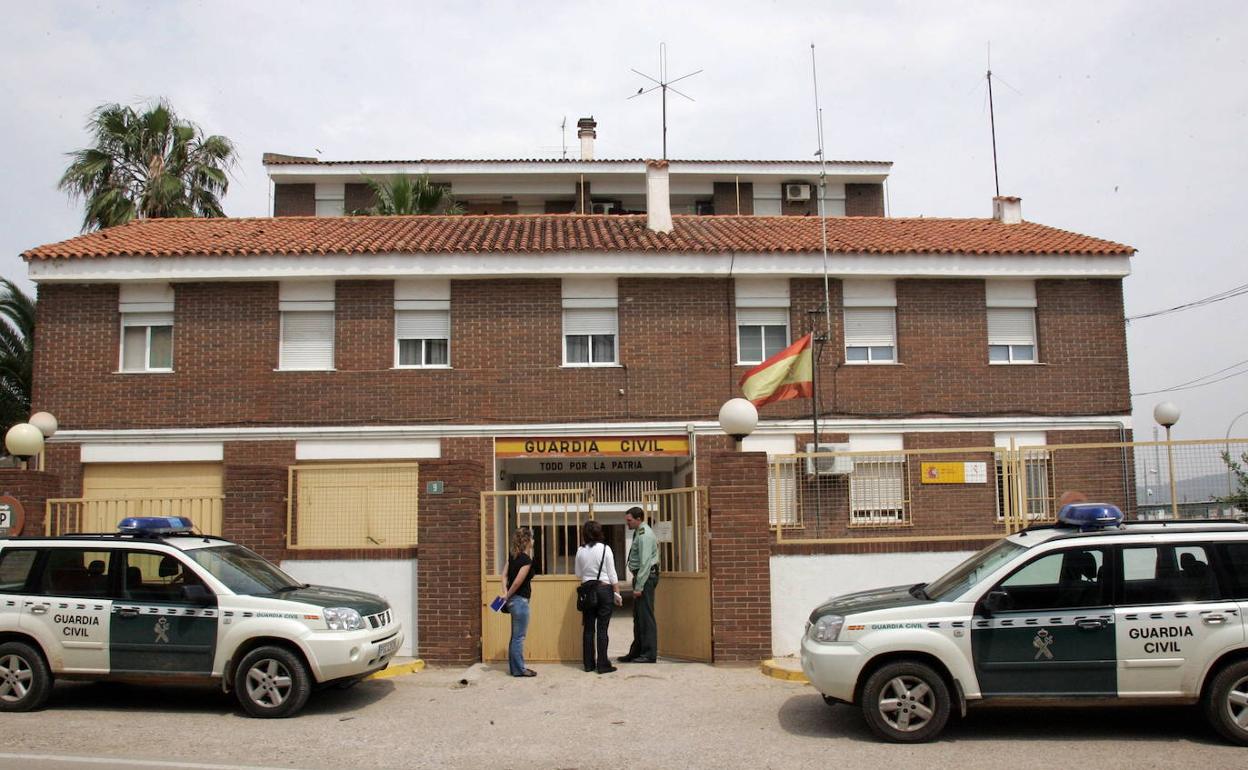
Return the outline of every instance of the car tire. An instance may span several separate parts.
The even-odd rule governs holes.
[[[240,662],[235,672],[233,685],[236,696],[243,709],[251,716],[262,718],[281,718],[291,716],[301,710],[306,703],[311,691],[311,679],[307,667],[299,656],[285,648],[277,646],[263,646],[250,651]]]
[[[881,739],[897,743],[915,743],[931,740],[943,730],[951,714],[951,702],[949,690],[942,676],[929,665],[916,661],[908,660],[886,664],[870,675],[863,689],[861,706],[868,726]]]
[[[45,703],[51,692],[53,679],[41,654],[29,645],[21,642],[8,642],[0,645],[0,711],[19,712],[35,710]]]
[[[1203,706],[1208,720],[1218,733],[1231,742],[1241,745],[1248,745],[1248,661],[1241,661],[1223,667],[1214,677],[1206,689]]]

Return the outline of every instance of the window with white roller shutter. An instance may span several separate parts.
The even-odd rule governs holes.
[[[314,281],[310,282],[282,282],[280,286],[280,314],[281,318],[279,370],[332,370],[334,366],[334,281]]]
[[[1033,364],[1038,362],[1035,315],[1036,299],[1033,280],[988,280],[986,284],[986,292],[989,362],[993,364]]]
[[[174,321],[173,290],[169,284],[123,284],[119,290],[119,307],[121,322],[120,370],[124,372],[168,372],[173,370],[173,327]]]
[[[894,281],[888,280],[848,280],[843,281],[843,295],[846,363],[859,364],[895,363],[897,359],[896,309],[896,297]]]
[[[616,340],[618,335],[617,292],[616,278],[568,278],[563,280],[563,316],[564,366],[614,366],[618,361]]]

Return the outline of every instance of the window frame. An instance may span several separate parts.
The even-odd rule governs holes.
[[[736,343],[737,365],[757,365],[779,353],[792,344],[789,314],[789,308],[780,306],[763,308],[745,307],[738,306],[736,310]],[[752,311],[778,311],[782,313],[785,319],[783,324],[742,323],[741,317],[743,309],[747,312]],[[745,358],[743,354],[742,333],[746,329],[759,329],[761,357],[756,360]],[[766,331],[768,329],[783,329],[783,342],[777,350],[768,351]]]
[[[449,309],[411,309],[395,308],[394,313],[394,358],[393,367],[397,369],[452,369],[451,357],[450,332],[451,319]],[[400,313],[435,312],[445,314],[447,331],[447,337],[405,337],[399,335]],[[420,354],[421,364],[402,364],[402,342],[420,342]],[[429,341],[443,341],[446,345],[446,363],[429,363]]]
[[[616,367],[620,366],[618,308],[573,308],[565,307],[562,314],[563,366],[571,368],[589,368]],[[614,331],[610,334],[568,334],[568,312],[598,311],[610,309],[614,319]],[[587,338],[588,362],[574,362],[569,360],[569,339],[573,337],[582,337]],[[613,357],[611,361],[594,361],[594,340],[601,337],[611,337]]]
[[[162,324],[126,324],[126,316],[151,315],[147,313],[121,313],[119,349],[118,372],[130,374],[157,373],[170,373],[174,371],[174,323]],[[144,368],[126,368],[126,347],[127,329],[140,329],[144,329]],[[152,366],[152,343],[153,329],[169,328],[169,367],[158,367]]]
[[[869,306],[850,306],[842,308],[842,321],[844,330],[844,361],[846,365],[876,365],[895,364],[899,363],[896,307],[887,305]],[[886,311],[890,312],[891,328],[891,344],[887,345],[869,344],[851,344],[848,331],[849,325],[849,313],[863,311]],[[875,350],[879,348],[889,348],[892,352],[889,358],[875,358]],[[849,351],[852,350],[864,350],[868,353],[866,359],[851,359]]]
[[[278,371],[334,371],[336,362],[336,310],[313,309],[299,309],[279,310],[279,332]],[[293,314],[309,315],[314,314],[328,315],[330,323],[329,336],[329,361],[327,366],[317,366],[313,367],[284,365],[284,356],[286,348],[286,329],[288,317]]]

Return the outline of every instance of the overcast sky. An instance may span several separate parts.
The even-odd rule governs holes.
[[[994,191],[984,71],[991,42],[1002,194],[1021,195],[1026,219],[1130,244],[1139,250],[1124,288],[1128,316],[1199,299],[1248,282],[1243,184],[1248,168],[1248,3],[1236,2],[727,2],[537,2],[336,2],[188,2],[24,3],[11,6],[0,29],[0,85],[5,106],[0,119],[0,273],[30,287],[19,252],[76,235],[82,210],[54,188],[70,151],[86,145],[85,118],[100,103],[168,97],[184,117],[236,141],[241,158],[224,205],[229,216],[266,215],[269,189],[259,158],[264,150],[315,155],[328,159],[557,156],[561,119],[593,114],[599,121],[598,158],[659,156],[658,94],[626,102],[645,82],[629,69],[656,74],[659,43],[667,42],[670,75],[705,70],[682,84],[696,102],[669,102],[669,157],[810,159],[817,146],[812,103],[810,43],[816,44],[828,158],[892,160],[889,200],[893,216],[988,216]],[[1173,386],[1248,360],[1248,295],[1206,307],[1129,324],[1132,391],[1140,393]],[[1137,439],[1151,438],[1153,405],[1168,397],[1184,410],[1175,438],[1222,438],[1234,416],[1248,409],[1248,375],[1202,388],[1134,399]],[[1233,433],[1248,436],[1248,415]]]

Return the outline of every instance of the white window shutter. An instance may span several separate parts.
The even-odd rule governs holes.
[[[987,312],[988,330],[989,345],[1035,345],[1035,336],[1034,311],[1030,308],[989,308]]]
[[[787,326],[789,319],[789,313],[787,308],[747,308],[739,307],[737,311],[738,326]]]
[[[895,346],[895,310],[889,306],[880,308],[846,308],[844,312],[845,324],[845,346]]]
[[[283,312],[280,362],[279,369],[332,369],[334,364],[334,312],[315,311],[311,312]]]
[[[582,308],[578,309],[565,309],[564,314],[564,336],[579,335],[615,335],[617,328],[617,311],[613,308]]]
[[[398,339],[450,339],[450,326],[449,311],[443,310],[402,310],[396,312],[396,335]]]

